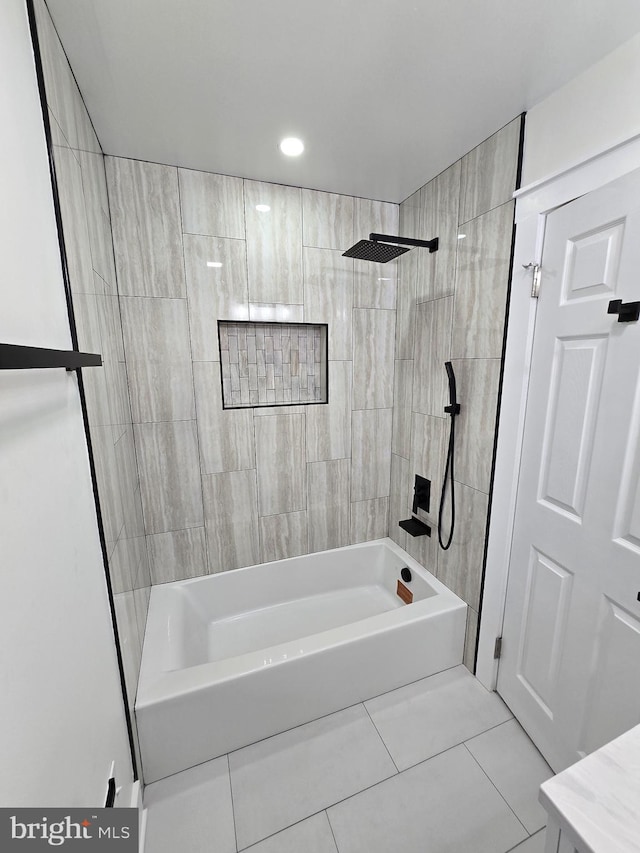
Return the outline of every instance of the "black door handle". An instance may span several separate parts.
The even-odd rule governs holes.
[[[627,322],[634,322],[640,320],[640,301],[624,303],[619,299],[617,300],[611,300],[608,305],[608,314],[618,314],[618,323]]]

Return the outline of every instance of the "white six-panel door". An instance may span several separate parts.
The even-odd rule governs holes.
[[[552,212],[547,219],[542,265],[542,282],[537,315],[506,606],[497,689],[557,772],[640,721],[640,415],[640,322],[621,323],[607,310],[610,300],[620,299],[625,303],[640,300],[640,173],[634,173]]]

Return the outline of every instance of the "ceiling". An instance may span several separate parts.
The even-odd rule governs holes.
[[[324,0],[314,3],[304,0],[47,0],[105,153],[268,181],[399,202],[479,142],[640,31],[640,4],[635,0]],[[277,142],[284,136],[301,136],[307,148],[299,159],[290,159],[280,153]]]

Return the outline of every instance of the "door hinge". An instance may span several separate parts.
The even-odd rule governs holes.
[[[531,262],[527,264],[522,265],[524,269],[529,269],[533,270],[532,277],[531,298],[538,298],[540,289],[541,279],[541,265]]]
[[[496,638],[494,648],[494,660],[500,659],[502,650],[502,636]]]

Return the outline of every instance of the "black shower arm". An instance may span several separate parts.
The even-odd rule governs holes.
[[[438,250],[438,245],[439,241],[437,237],[428,241],[417,239],[385,235],[376,233],[370,233],[369,240],[375,242],[381,242],[418,247],[426,247],[432,253]]]

